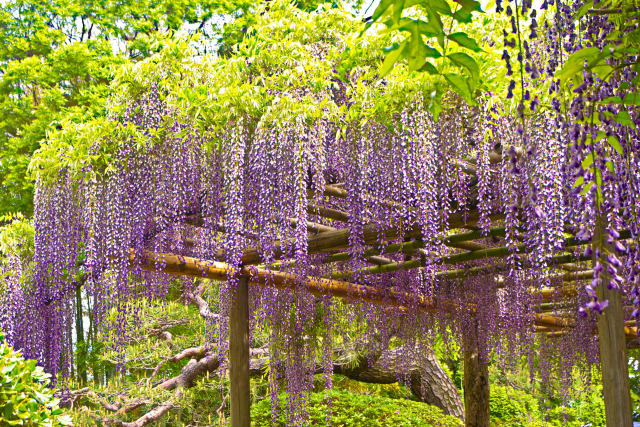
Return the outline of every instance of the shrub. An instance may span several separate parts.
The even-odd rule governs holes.
[[[492,423],[496,425],[505,425],[517,427],[521,426],[523,427],[535,424],[535,420],[539,420],[541,416],[536,399],[528,393],[514,388],[497,385],[491,385],[490,394],[490,410]]]
[[[13,350],[5,341],[4,335],[0,330],[0,425],[10,425],[49,426],[70,425],[71,421],[58,406],[58,399],[54,398],[52,389],[48,388],[50,375],[44,372],[43,368],[36,365],[36,360],[25,360],[19,352]]]
[[[600,385],[588,393],[581,394],[578,398],[568,403],[567,406],[558,406],[551,409],[546,413],[550,423],[554,426],[571,427],[593,427],[606,425],[606,420],[602,390]]]
[[[457,427],[462,425],[461,421],[454,417],[443,414],[439,408],[423,403],[402,399],[393,399],[371,395],[365,395],[336,390],[332,390],[328,393],[332,400],[330,416],[331,426],[420,426]],[[312,393],[307,407],[309,414],[309,425],[326,425],[329,412],[324,393]],[[270,400],[266,399],[252,406],[252,425],[259,426],[272,426]],[[286,425],[286,414],[280,413],[277,425],[282,426]],[[284,408],[286,404],[285,396],[280,395],[280,406]]]

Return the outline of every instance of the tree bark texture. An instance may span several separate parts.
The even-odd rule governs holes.
[[[230,314],[230,339],[229,347],[230,377],[230,390],[231,427],[250,427],[250,410],[249,349],[249,323],[248,300],[248,278],[240,277],[232,296]]]
[[[403,347],[383,351],[372,363],[370,357],[360,357],[357,363],[340,364],[334,363],[334,373],[346,376],[351,379],[368,383],[386,384],[395,383],[402,376],[402,372],[406,372],[410,381],[409,385],[413,394],[424,402],[442,409],[445,414],[451,415],[464,420],[464,414],[462,402],[456,386],[439,364],[433,352],[429,349],[421,349],[422,358],[419,363],[415,363],[410,366],[401,368],[406,359]]]
[[[490,396],[488,367],[488,363],[480,357],[477,335],[477,327],[474,327],[469,336],[465,337],[464,348],[464,391],[465,427],[489,427],[490,423],[490,408],[489,404]]]
[[[605,267],[600,276],[603,282],[595,289],[599,301],[608,301],[609,305],[597,318],[599,341],[600,359],[607,426],[612,427],[631,427],[633,423],[630,395],[630,385],[628,371],[623,306],[621,291],[614,289],[607,289],[611,279]],[[593,241],[602,254],[600,262],[606,262],[606,252],[613,253],[613,249],[606,239],[607,232],[602,217],[597,222]],[[594,249],[594,265],[597,260],[595,256],[596,252]]]

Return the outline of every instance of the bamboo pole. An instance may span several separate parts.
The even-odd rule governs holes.
[[[559,274],[555,274],[547,276],[543,276],[538,279],[543,280],[547,280],[550,282],[559,282],[563,284],[569,283],[573,283],[577,281],[591,279],[593,275],[593,269],[585,269],[580,271],[573,271]],[[499,277],[496,281],[497,287],[504,287],[504,277]]]
[[[394,262],[393,260],[373,254],[367,257],[367,261],[374,264],[379,265],[389,264]],[[338,230],[333,227],[329,226],[321,225],[318,224],[319,230],[322,232],[333,232]],[[309,228],[309,225],[306,226]]]
[[[446,246],[453,248],[461,249],[469,251],[473,251],[482,250],[487,248],[486,246],[480,243],[472,241],[463,241],[465,242],[449,243],[444,242]]]
[[[387,245],[380,249],[378,248],[374,248],[368,249],[363,252],[364,257],[370,256],[378,254],[386,254],[399,252],[412,253],[419,249],[424,247],[424,243],[420,240],[414,240],[412,241]],[[338,253],[328,255],[323,262],[326,263],[330,263],[347,260],[352,258],[352,254],[349,252],[340,252]]]
[[[495,238],[500,238],[505,236],[506,232],[505,227],[498,227],[488,230],[487,235],[481,230],[476,230],[462,233],[458,233],[447,236],[445,240],[445,244],[449,243],[452,244],[473,240],[490,237]]]
[[[535,326],[535,333],[544,333],[548,336],[560,336],[565,334],[568,332],[566,328],[561,329],[544,326]],[[638,341],[638,332],[636,327],[630,327],[624,326],[624,335],[626,339],[627,345],[639,342]],[[594,335],[598,335],[597,326],[594,331]]]
[[[320,216],[324,218],[331,219],[347,223],[349,220],[349,214],[345,212],[339,210],[318,205],[311,203],[307,203],[307,212],[308,214]]]
[[[455,247],[458,245],[472,244],[479,245],[481,244],[470,241],[481,238],[492,237],[496,238],[504,236],[505,231],[505,227],[498,227],[490,230],[486,236],[481,230],[456,234],[448,236],[444,241],[444,245]],[[403,252],[409,254],[413,253],[417,249],[424,248],[424,242],[420,239],[410,241],[396,244],[389,244],[380,249],[376,248],[372,248],[364,251],[363,255],[368,256],[376,254],[386,254],[398,252]],[[328,263],[349,260],[352,256],[351,252],[342,252],[331,254],[327,256],[324,262]],[[476,246],[476,250],[481,249]]]
[[[453,311],[462,308],[445,301],[439,301],[435,299],[403,292],[393,291],[384,292],[374,287],[359,285],[353,283],[328,279],[303,277],[290,273],[270,271],[250,266],[237,270],[222,262],[201,260],[196,258],[151,252],[147,252],[143,258],[131,256],[132,261],[139,263],[141,269],[153,271],[161,271],[171,274],[208,278],[214,280],[223,281],[227,279],[228,275],[238,274],[248,278],[250,284],[274,287],[278,289],[287,289],[296,290],[301,284],[307,292],[317,296],[328,296],[341,298],[351,303],[366,302],[383,306],[393,306],[402,308],[415,307],[418,311],[427,313],[442,309]],[[533,313],[534,325],[552,328],[572,327],[574,323],[572,319],[561,318],[541,313]],[[475,306],[469,305],[466,309],[475,310]]]
[[[146,256],[140,261],[140,267],[145,270],[160,271],[171,274],[184,275],[194,277],[203,277],[220,281],[226,280],[229,274],[237,274],[247,277],[251,284],[274,287],[280,289],[290,289],[295,290],[301,283],[309,293],[319,296],[333,296],[356,302],[362,301],[380,305],[401,306],[416,306],[423,311],[434,311],[437,307],[435,300],[400,292],[389,291],[385,293],[373,287],[328,279],[301,277],[295,274],[261,269],[251,266],[237,270],[225,263],[214,261],[208,261],[190,257],[159,253],[147,252]],[[165,266],[160,269],[156,266]]]
[[[451,255],[440,260],[439,264],[457,264],[473,260],[504,257],[512,253],[512,248],[504,246],[502,247],[491,248]],[[408,261],[400,262],[378,266],[361,268],[358,272],[365,275],[374,274],[382,274],[402,270],[419,268],[426,266],[426,259],[421,258]],[[548,258],[552,262],[555,260],[560,261],[573,262],[579,257],[574,257],[569,254]],[[573,238],[568,238],[565,242],[565,247],[573,247],[587,244],[587,242]],[[348,278],[354,273],[350,272],[334,272],[330,277],[337,279]],[[515,247],[515,253],[523,253],[526,249],[526,245],[520,244]],[[619,239],[625,239],[630,235],[630,231],[622,231]],[[460,277],[464,277],[471,269],[463,269]],[[449,278],[455,278],[455,276],[443,276]],[[463,234],[477,233],[473,232]],[[456,237],[452,236],[449,239]]]
[[[345,249],[349,248],[350,229],[341,229],[336,231],[320,233],[314,236],[309,239],[307,249],[309,254]],[[363,227],[362,234],[364,245],[374,245],[384,241],[394,240],[398,238],[415,238],[421,235],[421,230],[420,226],[416,225],[405,231],[394,227],[380,230],[377,224],[368,224]],[[477,212],[473,212],[468,214],[454,214],[450,215],[448,223],[450,228],[461,228],[465,225],[469,224],[476,223],[479,217]],[[243,252],[242,261],[242,265],[251,265],[260,264],[261,259],[257,248],[248,248]],[[277,243],[274,250],[275,258],[281,258],[283,254],[281,243]]]
[[[503,266],[490,265],[486,266],[481,266],[468,268],[464,268],[438,272],[436,273],[436,277],[440,279],[452,279],[470,277],[479,275],[497,273],[507,271],[511,268],[508,266]],[[547,260],[547,266],[562,265],[566,263],[572,263],[580,261],[587,261],[591,259],[580,255],[565,254],[561,255],[558,255],[551,257]]]

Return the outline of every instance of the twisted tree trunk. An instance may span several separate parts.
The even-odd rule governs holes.
[[[421,349],[422,358],[418,363],[414,362],[408,367],[404,366],[406,361],[406,353],[402,347],[384,351],[372,364],[370,358],[360,357],[357,364],[334,364],[334,373],[343,375],[351,379],[368,383],[387,384],[394,383],[403,378],[403,371],[408,375],[410,389],[414,395],[424,402],[442,409],[444,413],[464,420],[464,410],[461,398],[455,385],[439,364],[433,352],[429,349]]]

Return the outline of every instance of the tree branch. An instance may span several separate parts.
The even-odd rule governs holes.
[[[185,292],[187,297],[198,309],[201,316],[207,320],[213,321],[219,319],[219,315],[210,311],[209,305],[202,297],[206,284],[202,282],[194,292]]]
[[[464,419],[462,402],[454,384],[439,365],[432,351],[427,348],[420,348],[420,361],[406,366],[406,353],[415,349],[401,347],[394,349],[376,352],[369,357],[356,355],[356,360],[333,362],[333,372],[358,381],[381,384],[392,384],[403,378],[409,378],[409,386],[413,394],[425,402],[440,408],[446,413]],[[221,360],[214,354],[208,354],[205,345],[186,349],[160,362],[146,383],[149,384],[164,364],[190,358],[189,362],[183,367],[179,375],[165,380],[157,384],[155,388],[174,392],[172,397],[149,411],[135,421],[129,422],[103,420],[106,424],[128,427],[141,427],[158,420],[175,407],[182,389],[192,387],[196,380],[202,376],[219,368]],[[254,378],[264,376],[268,370],[268,353],[263,349],[252,349],[252,354],[267,356],[250,360],[249,375]],[[149,403],[142,399],[136,399],[125,405],[110,404],[103,399],[99,399],[93,392],[89,392],[108,410],[116,412],[115,416],[121,416]],[[75,396],[86,393],[87,388],[70,393]],[[316,364],[315,371],[320,374],[323,370],[322,364]]]
[[[168,362],[175,362],[179,361],[188,357],[191,358],[199,359],[205,355],[206,351],[205,346],[200,346],[186,349],[181,352],[170,357],[166,358],[159,363],[155,368],[151,375],[147,380],[147,384],[150,384],[151,381],[159,371],[162,366]]]

